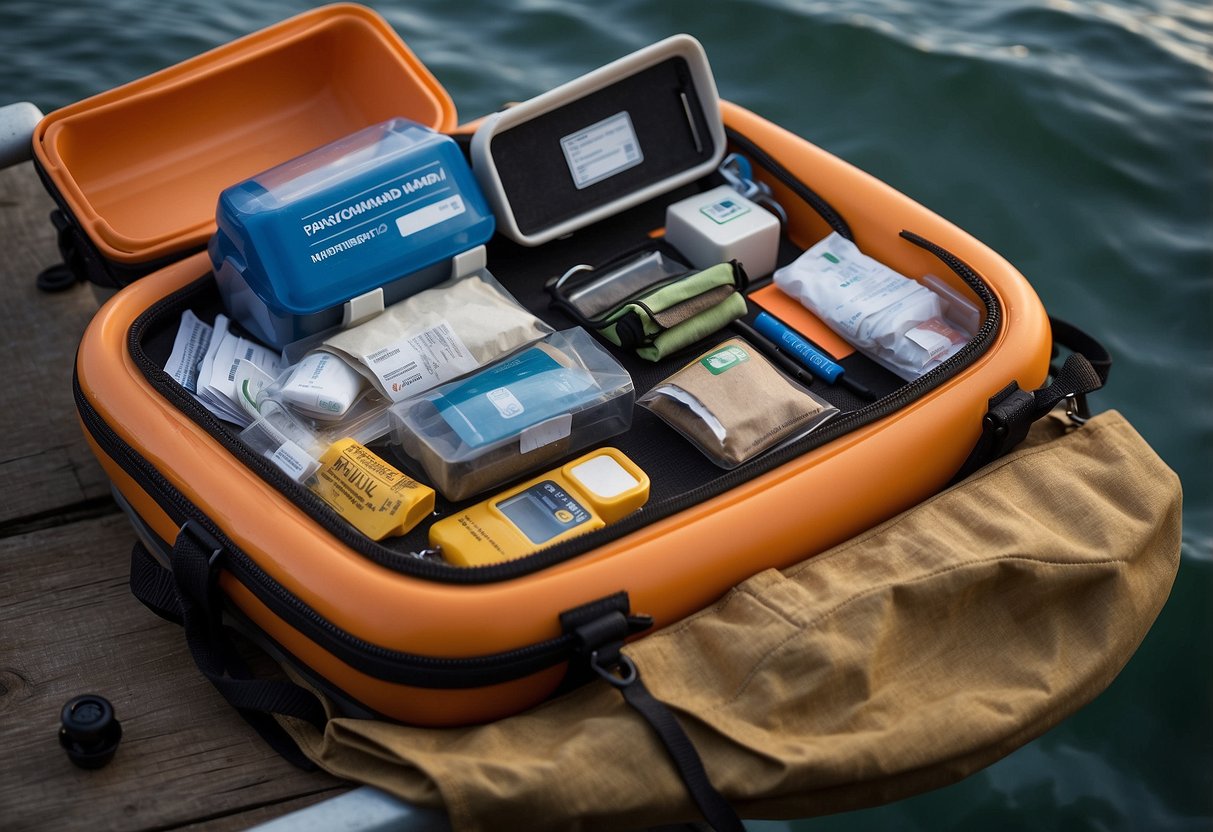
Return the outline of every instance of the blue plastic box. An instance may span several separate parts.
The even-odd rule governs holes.
[[[451,257],[486,242],[494,231],[494,217],[460,149],[451,138],[400,117],[365,129],[282,164],[221,192],[217,212],[218,229],[208,248],[229,316],[275,348],[342,324],[345,302],[359,298],[361,307],[382,308],[449,278]]]

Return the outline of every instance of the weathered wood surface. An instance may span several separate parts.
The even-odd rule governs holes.
[[[47,215],[51,205],[30,165],[0,172],[0,240],[7,255],[0,262],[0,325],[7,351],[7,400],[0,412],[0,435],[6,437],[0,459],[0,742],[0,830],[94,830],[243,829],[340,792],[347,785],[325,774],[300,772],[277,757],[194,669],[178,628],[146,611],[128,592],[127,576],[134,533],[108,497],[108,484],[81,437],[71,393],[72,364],[79,335],[98,305],[93,291],[83,284],[60,295],[42,295],[33,284],[38,270],[58,260]],[[99,771],[74,768],[57,744],[59,710],[70,697],[96,691],[113,701],[125,735],[113,763]]]
[[[99,304],[92,289],[82,283],[61,294],[43,294],[35,286],[37,272],[59,260],[54,231],[47,217],[54,204],[43,189],[31,164],[0,171],[0,339],[4,355],[4,402],[0,412],[0,527],[30,518],[44,523],[65,509],[87,511],[93,502],[109,493],[105,478],[89,453],[76,421],[70,383],[76,346],[85,327]]]

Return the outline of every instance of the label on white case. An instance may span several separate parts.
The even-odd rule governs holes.
[[[622,111],[581,130],[563,137],[560,142],[575,184],[579,190],[640,164],[644,160],[628,111]]]
[[[744,215],[749,213],[750,209],[738,199],[726,198],[700,208],[700,212],[717,224],[723,224]]]

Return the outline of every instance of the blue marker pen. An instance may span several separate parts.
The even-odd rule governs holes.
[[[844,376],[844,368],[824,354],[796,332],[763,310],[758,313],[753,323],[754,328],[769,339],[781,350],[795,358],[815,375],[831,384],[838,382],[865,399],[874,399],[875,395],[866,387]]]

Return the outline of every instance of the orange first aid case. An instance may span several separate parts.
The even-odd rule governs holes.
[[[192,253],[126,286],[101,309],[83,337],[76,366],[76,400],[85,433],[140,534],[132,562],[135,593],[164,616],[182,621],[201,670],[252,720],[267,710],[323,721],[317,704],[295,684],[250,679],[219,634],[221,621],[243,630],[351,714],[439,727],[481,722],[513,714],[598,673],[626,685],[618,647],[707,606],[736,584],[763,569],[789,567],[914,505],[950,482],[978,447],[988,459],[1008,449],[1022,435],[1001,404],[1032,412],[1050,363],[1051,323],[1027,280],[991,249],[892,188],[751,112],[725,102],[723,116],[730,149],[744,153],[787,213],[779,259],[784,264],[833,230],[854,240],[863,251],[908,276],[939,276],[981,310],[981,327],[959,353],[914,382],[904,382],[857,353],[839,360],[877,395],[873,402],[819,382],[812,389],[842,412],[809,436],[725,472],[656,418],[637,408],[630,430],[612,442],[651,477],[651,497],[642,510],[617,523],[513,561],[466,569],[421,557],[428,522],[405,536],[378,544],[357,531],[305,488],[237,441],[234,427],[218,420],[162,370],[185,309],[206,320],[222,308],[206,254]],[[195,251],[206,243],[219,189],[277,161],[384,117],[404,115],[448,131],[455,125],[451,101],[380,19],[358,7],[338,6],[314,11],[133,84],[50,115],[35,137],[39,163],[91,246],[109,264],[149,263]],[[550,308],[544,281],[575,263],[599,263],[652,240],[668,202],[720,183],[715,175],[534,249],[495,236],[487,250],[492,271],[519,301],[560,330],[571,324]],[[639,395],[724,337],[720,335],[655,364],[622,356]],[[89,137],[130,126],[139,142],[90,142]],[[439,517],[460,506],[438,499]]]

